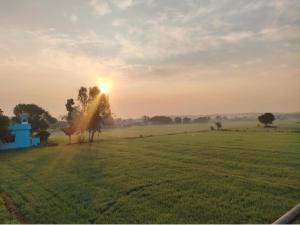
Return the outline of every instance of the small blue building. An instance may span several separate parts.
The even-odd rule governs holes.
[[[4,143],[0,141],[0,150],[15,149],[22,148],[26,148],[38,145],[40,144],[40,138],[38,137],[32,137],[31,134],[31,124],[28,123],[28,114],[24,113],[23,112],[20,118],[22,123],[18,124],[11,124],[8,128],[12,136],[12,138],[11,142],[5,143]]]

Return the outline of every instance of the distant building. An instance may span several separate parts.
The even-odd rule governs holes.
[[[12,137],[10,142],[6,143],[4,143],[0,141],[0,150],[12,149],[25,148],[35,146],[40,144],[40,138],[38,137],[32,137],[31,134],[31,124],[28,123],[28,114],[24,113],[20,116],[21,122],[21,124],[11,124],[8,128]]]

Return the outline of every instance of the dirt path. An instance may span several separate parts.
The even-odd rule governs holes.
[[[6,194],[4,193],[0,193],[0,198],[2,198],[4,202],[6,209],[15,217],[18,222],[22,224],[26,224],[27,223],[26,220],[14,203],[12,199]]]

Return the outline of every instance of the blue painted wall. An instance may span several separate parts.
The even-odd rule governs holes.
[[[30,133],[31,128],[31,124],[25,123],[21,123],[23,124],[13,124],[8,127],[8,130],[9,128],[11,134],[15,136],[15,140],[14,142],[6,143],[2,143],[0,140],[0,150],[7,149],[12,149],[25,148],[33,146],[40,144],[40,138],[38,137],[31,137],[31,131]]]

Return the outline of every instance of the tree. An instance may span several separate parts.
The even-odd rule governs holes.
[[[216,125],[218,130],[222,128],[222,123],[220,121],[216,121],[218,122],[215,122],[215,126]]]
[[[150,122],[151,118],[148,116],[144,115],[142,118],[144,124],[148,124]]]
[[[174,122],[178,124],[182,123],[182,121],[181,117],[176,117],[174,120]]]
[[[67,123],[68,121],[68,127],[66,127],[62,129],[65,134],[69,137],[69,144],[71,144],[71,137],[77,130],[77,125],[76,120],[78,117],[78,110],[73,99],[71,98],[72,99],[67,99],[67,103],[65,105],[67,112],[68,112],[66,118],[65,116]]]
[[[76,127],[74,126],[70,126],[66,127],[62,129],[66,136],[67,135],[69,138],[69,144],[71,144],[71,137],[76,131]]]
[[[84,121],[86,121],[86,129],[88,130],[89,136],[89,142],[93,142],[95,132],[101,132],[101,127],[103,124],[105,119],[109,117],[111,114],[109,99],[107,95],[101,93],[98,87],[96,86],[94,87],[89,88],[89,97],[87,109],[87,113],[85,113],[84,117]]]
[[[65,105],[66,109],[68,113],[67,114],[66,119],[69,124],[73,123],[74,115],[77,111],[76,107],[74,107],[75,103],[73,99],[67,99],[67,103]]]
[[[94,138],[94,134],[101,131],[102,126],[107,125],[112,125],[113,121],[110,108],[109,99],[107,95],[101,93],[98,87],[95,86],[88,89],[82,86],[79,90],[77,98],[79,105],[76,105],[74,99],[68,99],[67,101],[66,108],[68,112],[66,119],[68,122],[69,126],[63,129],[64,133],[69,136],[69,142],[71,142],[71,135],[77,132],[83,133],[84,131],[88,131],[89,142],[93,142]]]
[[[183,119],[183,123],[190,123],[191,121],[191,119],[187,117],[184,117]]]
[[[6,142],[6,141],[9,137],[10,135],[10,131],[9,133],[8,127],[10,122],[9,117],[8,117],[4,115],[3,116],[3,112],[0,108],[0,141],[5,142]]]
[[[271,113],[264,113],[264,114],[259,116],[258,118],[259,122],[265,125],[266,128],[269,124],[271,125],[275,119],[275,116]]]
[[[84,87],[81,87],[78,92],[78,96],[77,99],[79,102],[81,107],[81,111],[84,112],[86,111],[86,109],[88,102],[88,89]]]
[[[15,117],[13,117],[13,121],[17,122],[21,122],[20,119],[20,115],[23,113],[27,113],[29,116],[28,120],[32,127],[32,131],[33,133],[42,131],[43,130],[47,130],[49,126],[49,124],[53,124],[57,122],[56,118],[52,117],[49,112],[38,106],[34,104],[17,104],[13,110]]]

